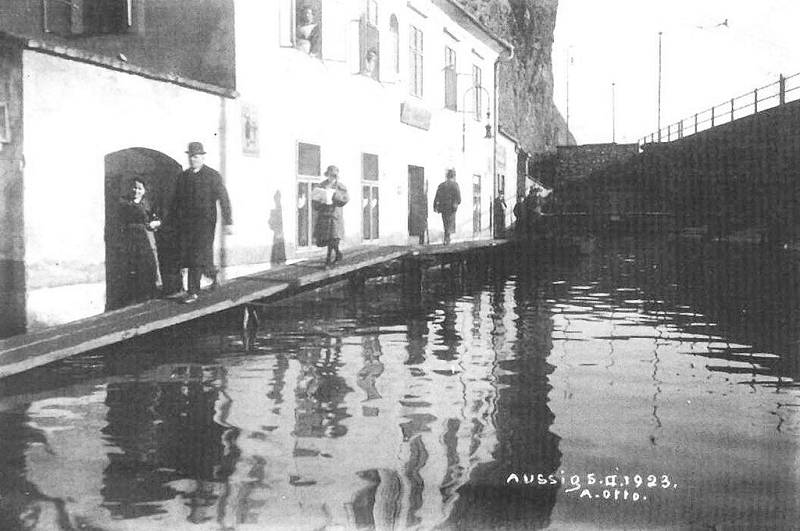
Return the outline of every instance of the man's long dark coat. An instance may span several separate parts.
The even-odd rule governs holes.
[[[214,269],[213,247],[217,217],[216,201],[219,201],[224,225],[232,225],[231,207],[228,195],[219,173],[204,165],[197,173],[188,168],[179,176],[175,192],[170,222],[177,228],[181,267],[196,268],[210,270]]]

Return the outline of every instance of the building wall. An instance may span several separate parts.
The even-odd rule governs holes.
[[[206,144],[206,163],[222,172],[233,204],[234,235],[217,237],[217,261],[230,278],[284,259],[302,258],[321,251],[312,245],[298,246],[298,142],[320,145],[320,174],[330,163],[338,166],[352,199],[345,209],[345,247],[363,243],[403,243],[419,240],[408,236],[408,165],[424,167],[430,241],[442,239],[441,221],[431,211],[434,193],[447,168],[455,168],[462,193],[455,240],[490,236],[494,139],[485,138],[485,125],[496,125],[484,112],[493,109],[492,69],[497,52],[484,35],[460,26],[432,2],[416,1],[414,9],[388,1],[377,1],[381,56],[380,81],[360,73],[359,27],[361,3],[328,0],[322,4],[323,59],[317,58],[291,46],[281,46],[281,9],[292,2],[241,2],[236,10],[236,73],[240,97],[234,100],[36,50],[23,51],[25,144],[24,229],[27,319],[28,327],[67,321],[103,312],[105,301],[105,156],[132,148],[148,149],[184,163],[186,142],[198,140]],[[409,95],[409,26],[413,24],[424,32],[424,94],[420,97]],[[375,184],[379,194],[379,232],[366,241],[362,233],[362,185]],[[446,44],[457,52],[458,105],[467,111],[445,109],[444,54]],[[362,153],[378,155],[379,175],[377,183],[362,183]],[[388,58],[391,15],[398,19],[399,67],[395,73]],[[481,67],[483,90],[471,89],[473,64]],[[479,91],[483,111],[477,118],[470,104]],[[412,109],[413,118],[400,119],[403,107]],[[479,229],[474,231],[475,211],[480,213]],[[480,194],[473,200],[476,181]]]
[[[448,167],[455,167],[462,194],[462,204],[457,214],[458,238],[472,238],[472,176],[481,175],[481,235],[488,236],[492,180],[492,140],[484,139],[487,120],[444,108],[444,44],[456,49],[458,72],[471,75],[472,64],[479,64],[483,73],[483,84],[491,96],[492,70],[495,52],[464,29],[457,26],[430,2],[414,2],[424,16],[406,6],[386,1],[378,2],[378,23],[381,51],[380,82],[359,73],[357,23],[361,2],[323,2],[322,21],[323,60],[289,46],[281,47],[279,32],[264,31],[264,28],[281,28],[281,6],[291,2],[237,4],[237,89],[242,98],[231,105],[230,124],[236,124],[243,105],[259,116],[259,155],[243,155],[242,134],[231,134],[228,153],[231,194],[240,213],[230,255],[241,262],[260,258],[252,249],[276,238],[265,222],[275,207],[275,193],[280,192],[286,255],[303,256],[314,248],[297,249],[297,143],[302,142],[321,146],[321,172],[328,164],[337,164],[352,199],[344,208],[346,245],[362,243],[361,153],[379,155],[380,243],[408,243],[408,165],[424,166],[428,192],[429,211],[436,188]],[[424,93],[421,99],[408,94],[408,48],[410,23],[424,31]],[[399,119],[404,102],[430,113],[430,128],[426,130],[403,123]],[[399,20],[399,74],[393,73],[388,57],[391,15]],[[441,239],[441,223],[430,210],[428,218],[430,240]],[[458,76],[458,100],[462,100],[472,77]],[[462,119],[466,128],[464,152],[462,148]],[[487,96],[483,96],[484,107],[492,106]],[[457,38],[447,35],[445,28]]]
[[[504,198],[506,203],[505,218],[505,226],[508,227],[514,222],[513,209],[516,204],[518,199],[525,194],[524,185],[524,180],[522,189],[519,188],[520,181],[518,178],[518,160],[517,143],[503,134],[497,136],[497,167],[496,171],[498,180],[498,191],[501,187],[500,183],[505,181]]]
[[[555,174],[556,182],[585,178],[595,171],[600,170],[613,163],[622,162],[631,158],[638,153],[638,144],[589,144],[577,146],[559,146],[557,150],[557,162]]]
[[[102,312],[105,298],[104,288],[105,156],[120,150],[135,147],[151,148],[184,164],[186,142],[200,140],[208,147],[207,163],[214,168],[220,166],[220,119],[223,102],[221,97],[133,75],[33,51],[22,53],[25,128],[24,161],[24,232],[28,325],[65,321]]]
[[[24,329],[24,292],[25,286],[24,263],[25,252],[23,228],[22,143],[23,139],[22,114],[22,86],[21,53],[18,47],[10,43],[0,42],[0,113],[0,169],[0,336],[11,335]]]
[[[234,72],[235,52],[233,44],[233,0],[193,0],[187,3],[170,0],[131,0],[131,29],[115,34],[93,35],[74,34],[67,26],[70,4],[61,0],[0,0],[0,30],[115,58],[122,54],[129,63],[162,72],[172,73],[223,87],[235,88]],[[87,0],[72,0],[72,13],[78,14]],[[46,32],[44,5],[48,3],[50,22]]]

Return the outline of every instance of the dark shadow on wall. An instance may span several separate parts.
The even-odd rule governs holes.
[[[280,191],[276,191],[274,195],[274,206],[270,213],[269,220],[269,227],[273,234],[273,240],[270,261],[273,264],[278,264],[286,262],[286,252],[283,225],[283,215],[282,210],[281,195]]]

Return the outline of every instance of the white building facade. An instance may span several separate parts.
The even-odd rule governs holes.
[[[496,63],[512,53],[511,46],[492,35],[452,0],[280,0],[265,2],[238,0],[234,6],[236,92],[127,64],[125,58],[104,57],[28,39],[9,37],[2,68],[10,77],[7,118],[11,140],[5,139],[9,169],[3,183],[19,197],[5,205],[15,226],[4,238],[0,256],[16,276],[24,275],[24,282],[14,282],[5,299],[15,303],[2,308],[3,320],[24,317],[27,327],[48,326],[104,312],[113,234],[108,225],[123,186],[134,175],[149,181],[152,199],[164,202],[184,161],[188,141],[204,142],[207,163],[222,173],[233,205],[234,233],[217,237],[217,261],[227,279],[265,268],[279,261],[307,258],[321,251],[314,245],[310,191],[329,165],[336,165],[352,199],[344,208],[345,234],[343,249],[361,244],[398,244],[442,240],[442,222],[432,211],[433,195],[447,168],[455,168],[462,197],[454,240],[491,237],[491,202],[497,191]]]
[[[431,207],[436,187],[448,168],[455,168],[463,199],[457,215],[457,240],[490,236],[490,205],[494,190],[495,62],[511,48],[489,34],[459,7],[450,1],[326,0],[322,1],[284,0],[273,2],[240,2],[236,4],[236,77],[244,134],[229,136],[227,180],[236,213],[236,234],[231,240],[230,259],[235,263],[258,263],[265,232],[250,229],[263,224],[265,205],[283,212],[282,235],[273,234],[272,240],[285,242],[287,257],[302,257],[314,252],[312,211],[309,203],[310,187],[322,180],[327,165],[336,165],[352,199],[344,208],[346,246],[374,243],[402,243],[441,240],[441,221],[433,218]],[[309,8],[318,31],[316,40],[303,38],[302,30]],[[229,123],[236,123],[237,116],[229,116]]]

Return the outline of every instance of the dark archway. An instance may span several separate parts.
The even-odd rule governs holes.
[[[182,170],[181,165],[169,156],[154,150],[138,147],[133,147],[105,155],[105,229],[106,265],[106,310],[118,308],[124,291],[124,275],[119,237],[118,204],[119,200],[127,191],[131,178],[140,178],[147,184],[147,196],[154,211],[163,219],[166,215],[174,194],[177,177]],[[159,250],[161,255],[162,246],[169,247],[169,230],[164,230],[159,236]]]

